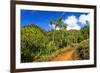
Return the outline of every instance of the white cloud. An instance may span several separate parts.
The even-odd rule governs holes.
[[[56,27],[56,30],[60,30],[60,28],[58,27]]]
[[[75,29],[76,30],[80,30],[81,27],[77,24],[78,22],[78,18],[77,20],[76,16],[72,15],[73,16],[67,16],[69,17],[62,21],[67,25],[67,30]]]
[[[51,25],[48,26],[52,29],[55,29],[55,24]],[[58,27],[56,27],[56,30],[60,30],[60,28]]]
[[[75,15],[68,16],[64,21],[63,19],[63,23],[65,23],[67,27],[67,30],[75,29],[76,30],[80,30],[82,26],[86,25],[86,21],[92,22],[90,21],[92,17],[91,16],[90,14],[84,15],[86,14],[81,14],[78,19]],[[55,29],[55,24],[51,25],[53,26],[50,25],[50,28]],[[56,30],[60,30],[60,28],[58,27],[56,27]],[[78,24],[81,23],[81,25]],[[91,24],[91,23],[90,22],[90,24]]]
[[[68,30],[75,29],[76,30],[80,30],[82,28],[78,25],[77,25],[73,27],[68,26],[67,29]]]
[[[79,21],[82,25],[86,25],[86,21],[89,21],[90,23],[90,14],[84,15],[86,14],[82,14],[81,16],[80,14]]]
[[[55,24],[53,24],[51,25],[48,26],[52,29],[55,29]]]
[[[53,23],[52,28],[55,29],[55,24],[54,25]]]
[[[76,25],[77,25],[77,21],[78,21],[76,17],[74,16],[68,16],[67,20],[66,18],[64,22],[64,24],[65,22],[68,26],[73,27]]]

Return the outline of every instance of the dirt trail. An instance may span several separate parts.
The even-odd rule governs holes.
[[[76,58],[75,49],[71,49],[71,50],[65,52],[61,54],[59,54],[51,59],[53,60],[51,61],[60,61],[71,60],[75,60]]]

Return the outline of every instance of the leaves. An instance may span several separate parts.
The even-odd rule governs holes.
[[[90,49],[89,44],[89,39],[82,41],[79,45],[77,49],[77,53],[79,57],[79,59],[82,59],[80,60],[85,59],[89,59],[89,47]]]
[[[21,30],[21,42],[22,46],[21,47],[21,51],[23,52],[22,55],[24,55],[24,52],[25,54],[28,50],[29,52],[30,53],[26,55],[31,55],[29,56],[33,55],[34,52],[35,53],[36,53],[38,51],[39,54],[41,52],[39,52],[41,48],[42,49],[45,49],[47,41],[48,41],[47,37],[45,37],[46,32],[45,34],[44,30],[41,29],[35,25],[30,25],[28,26],[22,27]],[[32,62],[34,59],[35,58],[33,57],[37,55],[35,54],[34,55],[34,56],[31,57],[33,58]],[[24,59],[22,56],[22,61]],[[29,59],[28,61],[30,61]],[[44,42],[44,40],[45,40],[45,41]],[[25,49],[26,48],[28,49]]]
[[[32,24],[27,26],[21,27],[21,62],[35,62],[40,61],[38,62],[43,61],[49,61],[51,55],[55,53],[57,51],[62,49],[62,50],[66,47],[70,46],[73,47],[78,46],[73,44],[77,44],[79,45],[76,52],[77,52],[77,53],[79,57],[79,59],[89,59],[89,26],[85,26],[80,30],[71,30],[67,31],[66,28],[67,28],[66,25],[65,26],[62,22],[62,17],[60,17],[55,20],[57,21],[53,21],[51,18],[50,21],[51,26],[54,22],[56,25],[56,26],[60,27],[60,30],[54,30],[46,31],[37,26],[38,25]],[[89,24],[88,21],[87,23]]]

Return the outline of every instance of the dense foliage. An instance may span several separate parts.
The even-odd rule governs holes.
[[[80,60],[85,59],[89,59],[89,39],[82,41],[79,45],[76,51],[78,55]]]
[[[50,60],[50,56],[56,52],[57,51],[62,49],[62,51],[64,47],[69,47],[67,46],[73,47],[74,44],[78,44],[77,51],[76,51],[79,57],[79,59],[89,59],[89,26],[85,26],[80,30],[66,30],[66,27],[63,25],[61,23],[62,18],[61,17],[57,20],[56,21],[56,26],[58,26],[62,28],[59,30],[55,30],[55,29],[48,31],[46,31],[37,26],[38,25],[33,24],[22,27],[21,28],[21,62],[27,62],[42,61],[48,61]],[[50,20],[50,24],[52,25],[53,24],[52,20]],[[57,22],[58,21],[60,22]]]
[[[21,55],[22,59],[21,57],[23,63],[24,62],[30,61],[28,62],[33,61],[35,60],[35,56],[39,55],[40,53],[41,55],[41,51],[44,50],[45,50],[46,46],[45,46],[47,43],[48,39],[47,39],[45,31],[41,29],[35,25],[31,25],[23,27],[22,26],[21,33]]]

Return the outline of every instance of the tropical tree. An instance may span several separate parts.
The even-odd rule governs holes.
[[[62,33],[63,25],[62,21],[62,17],[61,15],[58,19],[57,17],[57,22],[56,26],[60,28],[61,34],[61,43],[62,45],[63,34]]]
[[[50,18],[50,20],[51,30],[54,31],[53,24],[54,26],[52,18]],[[54,33],[53,31],[52,40],[54,43]]]
[[[67,30],[67,25],[65,23],[63,26],[64,31],[65,30]]]
[[[88,39],[89,38],[89,34],[90,26],[88,25],[90,25],[89,21],[86,21],[86,25],[82,28],[81,27],[81,32],[84,38],[84,39]]]
[[[62,17],[58,17],[60,18],[57,18],[57,22],[56,26],[60,28],[60,30],[61,30],[63,26],[62,23]]]
[[[53,28],[52,29],[53,24],[53,21],[50,17],[50,21],[51,31]]]

